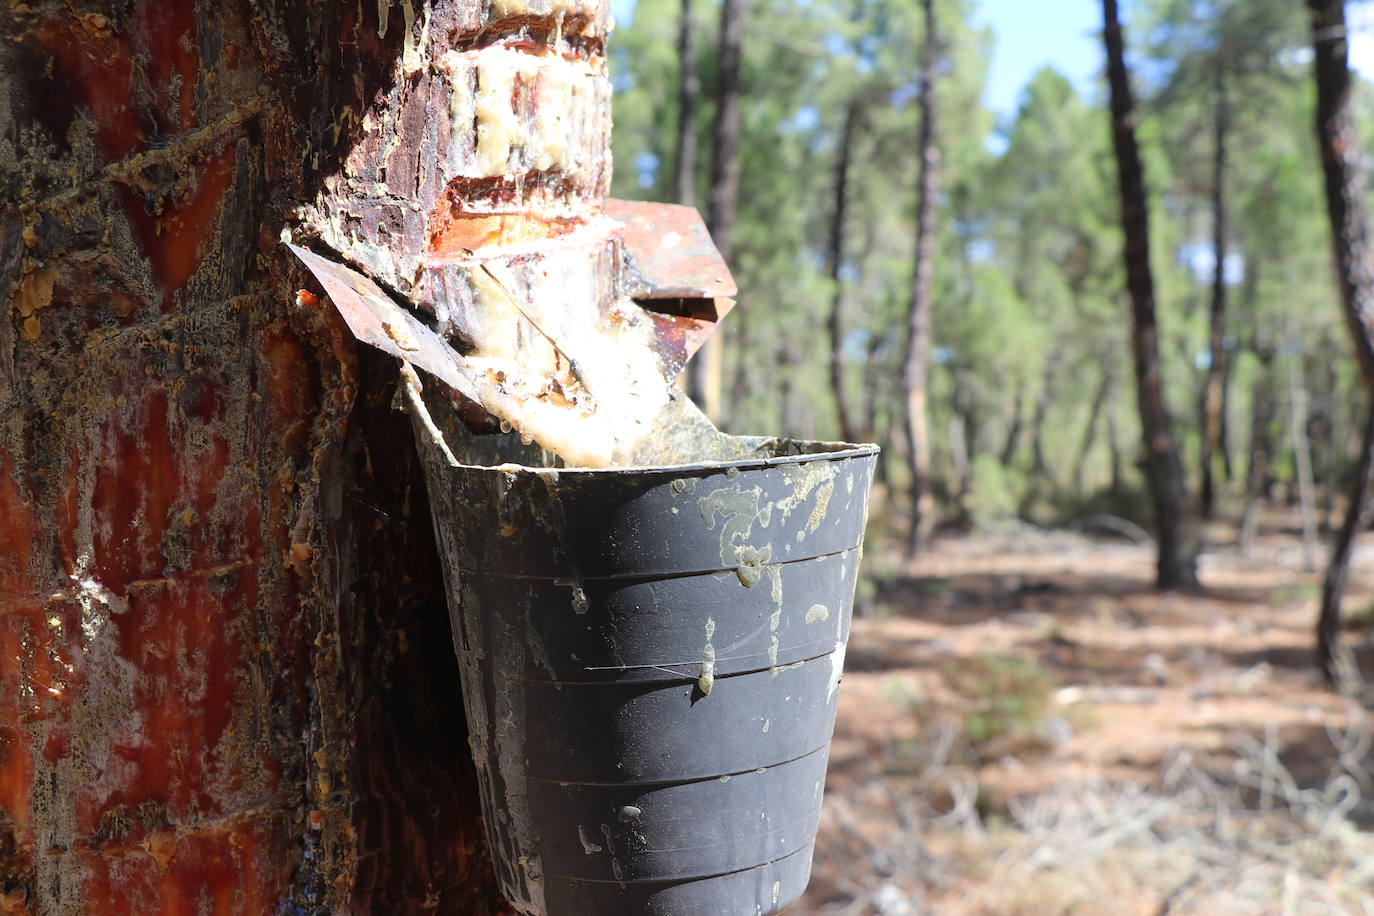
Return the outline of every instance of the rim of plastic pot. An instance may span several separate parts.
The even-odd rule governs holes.
[[[775,447],[791,449],[785,453],[764,457],[717,461],[713,460],[665,465],[641,465],[598,468],[575,466],[534,466],[511,462],[496,464],[473,464],[461,461],[453,469],[544,474],[556,472],[560,476],[627,476],[642,477],[658,474],[669,476],[690,472],[713,471],[726,469],[751,470],[790,464],[800,461],[843,460],[877,455],[881,450],[879,445],[872,443],[854,443],[796,439],[784,437],[736,436],[738,440],[751,444],[757,451]]]

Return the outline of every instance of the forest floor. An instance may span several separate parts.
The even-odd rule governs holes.
[[[1162,594],[1151,589],[1153,549],[1018,526],[1001,534],[942,539],[910,565],[876,551],[864,559],[875,582],[851,636],[811,887],[790,914],[1003,914],[1374,913],[1373,709],[1369,690],[1353,678],[1344,695],[1327,688],[1315,670],[1311,642],[1321,573],[1305,570],[1300,539],[1275,516],[1244,558],[1227,529],[1219,525],[1201,562],[1202,594]],[[1343,638],[1364,678],[1374,678],[1374,547],[1366,545],[1355,556],[1345,613],[1352,625]]]

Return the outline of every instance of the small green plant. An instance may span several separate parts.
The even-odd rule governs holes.
[[[1272,590],[1270,596],[1270,604],[1279,605],[1310,601],[1320,598],[1321,591],[1319,586],[1309,583],[1295,583],[1280,585]]]
[[[1364,605],[1353,609],[1346,613],[1342,625],[1346,630],[1355,631],[1363,631],[1374,630],[1374,601],[1370,601]]]
[[[1015,516],[1020,492],[1024,487],[1024,481],[1018,472],[1002,464],[994,455],[980,454],[973,459],[971,466],[971,486],[963,503],[974,529],[984,529],[998,522]]]
[[[941,667],[941,675],[947,687],[961,699],[963,708],[962,727],[964,737],[975,749],[995,743],[1014,745],[1023,740],[1036,740],[1051,709],[1053,694],[1058,685],[1052,673],[1036,661],[993,653],[984,654],[952,660]]]

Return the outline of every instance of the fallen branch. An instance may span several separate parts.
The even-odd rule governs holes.
[[[1068,522],[1065,527],[1072,530],[1083,531],[1094,529],[1110,531],[1121,535],[1138,545],[1150,545],[1154,543],[1153,537],[1141,527],[1128,520],[1105,513],[1094,513]]]

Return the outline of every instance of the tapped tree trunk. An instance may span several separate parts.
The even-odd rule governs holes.
[[[112,0],[0,6],[0,190],[0,293],[12,313],[0,325],[0,912],[27,913],[505,913],[484,839],[454,651],[425,493],[406,418],[392,410],[396,366],[356,344],[278,239],[284,229],[333,239],[397,289],[429,240],[425,216],[461,217],[477,204],[484,224],[519,221],[526,232],[548,214],[566,224],[568,198],[598,210],[609,172],[603,51],[610,4],[574,0],[575,15],[552,15],[547,1],[420,0],[391,4]],[[583,135],[559,137],[569,170],[537,142],[542,130],[511,103],[493,136],[479,137],[472,113],[484,73],[536,92],[577,84]],[[501,153],[532,166],[516,178]]]
[[[852,414],[846,391],[843,352],[844,337],[843,318],[843,290],[842,275],[845,225],[848,205],[848,173],[859,114],[859,107],[857,101],[851,101],[846,108],[840,143],[836,153],[834,180],[834,197],[827,250],[827,272],[833,284],[832,303],[829,325],[831,344],[830,363],[831,379],[841,440],[847,442],[858,441]]]
[[[1133,352],[1147,476],[1151,492],[1158,549],[1156,583],[1159,588],[1197,588],[1196,560],[1198,548],[1197,533],[1180,454],[1172,432],[1172,422],[1164,397],[1154,286],[1150,263],[1148,199],[1135,131],[1135,108],[1126,65],[1116,0],[1103,0],[1104,34],[1111,105],[1113,143],[1117,161],[1124,236],[1124,260],[1131,303]]]
[[[1314,69],[1317,97],[1315,129],[1323,165],[1324,185],[1337,277],[1345,316],[1368,395],[1374,405],[1374,265],[1370,262],[1363,188],[1364,174],[1360,164],[1361,147],[1350,110],[1352,84],[1348,61],[1348,34],[1343,0],[1308,0],[1314,53]],[[1317,631],[1318,661],[1326,678],[1335,681],[1336,637],[1339,632],[1340,611],[1354,539],[1368,524],[1371,469],[1374,465],[1374,417],[1370,417],[1363,440],[1359,468],[1353,480],[1346,520],[1337,533],[1324,582]]]
[[[1213,181],[1212,192],[1214,269],[1211,296],[1209,339],[1210,359],[1203,392],[1202,411],[1200,514],[1203,520],[1211,519],[1215,505],[1215,459],[1219,451],[1229,469],[1225,442],[1226,312],[1226,287],[1225,266],[1227,254],[1228,215],[1226,191],[1227,144],[1230,123],[1229,102],[1224,66],[1225,46],[1218,50],[1215,76]]]
[[[934,505],[930,485],[931,454],[927,413],[927,389],[934,273],[935,235],[935,208],[939,185],[940,156],[937,135],[937,106],[935,92],[941,50],[933,0],[923,0],[925,31],[922,75],[918,101],[921,117],[918,145],[917,232],[903,379],[905,398],[906,429],[911,481],[911,515],[907,541],[907,555],[911,556],[928,542],[934,526]]]
[[[714,120],[710,186],[708,190],[707,226],[718,250],[727,263],[733,262],[732,235],[735,221],[740,175],[739,149],[741,126],[740,107],[743,33],[746,11],[746,0],[723,0],[721,7],[719,46],[717,68],[717,108]],[[708,417],[719,424],[724,408],[722,395],[724,367],[723,339],[719,331],[711,336],[695,357],[694,393]],[[747,317],[743,309],[736,313],[733,331],[736,353],[742,356],[746,333]]]

